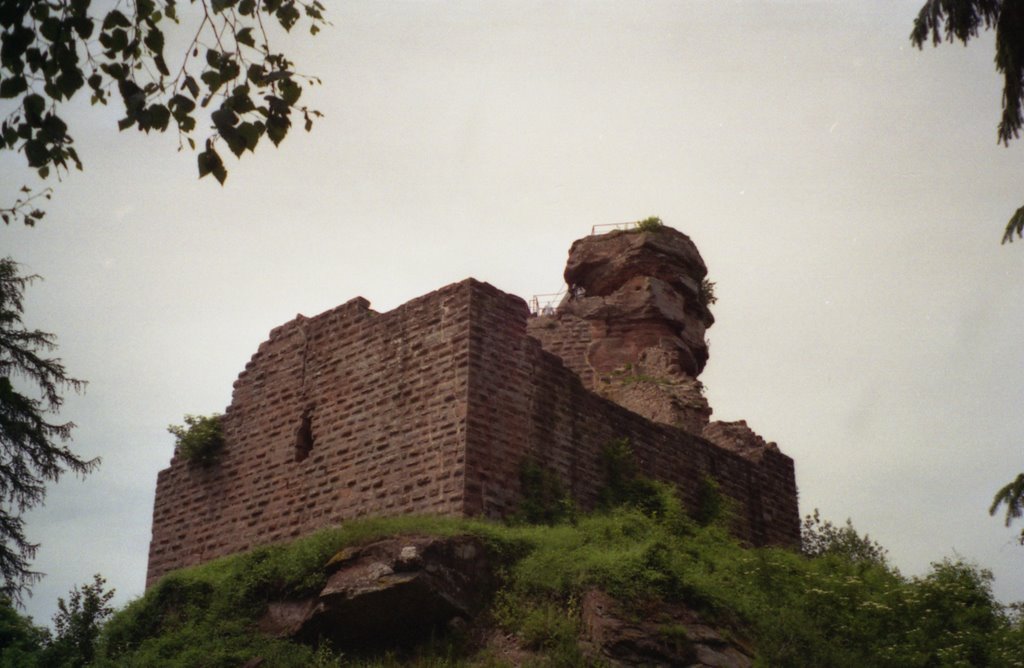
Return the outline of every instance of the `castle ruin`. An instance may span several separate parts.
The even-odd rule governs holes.
[[[553,312],[533,316],[522,299],[470,278],[378,314],[360,297],[314,317],[301,316],[272,330],[235,382],[231,404],[221,419],[225,444],[215,464],[203,468],[176,454],[158,477],[146,586],[170,571],[266,544],[288,540],[359,517],[417,514],[506,518],[516,510],[521,495],[519,475],[524,462],[533,461],[556,473],[567,491],[583,509],[595,507],[601,487],[600,452],[611,440],[628,438],[641,473],[674,485],[686,506],[696,509],[703,481],[710,476],[733,502],[735,534],[750,545],[798,545],[799,517],[793,461],[740,422],[713,422],[698,377],[709,357],[704,333],[714,320],[708,307],[713,301],[703,260],[688,236],[666,227],[650,231],[617,231],[573,243],[564,275],[570,291]]]

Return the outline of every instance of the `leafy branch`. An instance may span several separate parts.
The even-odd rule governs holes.
[[[125,112],[117,127],[163,132],[173,126],[178,133],[179,149],[203,147],[196,157],[199,176],[213,175],[222,185],[228,174],[218,149],[224,145],[237,157],[256,148],[264,136],[276,146],[287,136],[294,115],[300,115],[308,132],[322,113],[299,103],[304,87],[321,83],[316,77],[296,73],[294,64],[286,55],[273,49],[268,26],[276,26],[287,32],[304,22],[313,36],[326,24],[323,5],[318,0],[189,0],[188,18],[198,24],[173,76],[166,61],[164,26],[181,24],[177,0],[135,0],[119,2],[102,16],[91,8],[91,0],[26,0],[0,3],[0,98],[13,101],[13,107],[0,124],[0,149],[24,153],[28,167],[44,179],[83,167],[61,107],[88,86],[92,104],[106,104],[110,98],[119,97]],[[20,201],[4,210],[6,222],[26,205]],[[22,220],[29,225],[42,218],[43,212],[34,208]],[[205,131],[198,130],[200,118],[210,121]]]

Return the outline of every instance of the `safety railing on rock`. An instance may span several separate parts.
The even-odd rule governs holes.
[[[639,222],[633,221],[634,222],[629,222],[606,224],[598,224],[592,225],[591,236],[608,233],[617,230],[626,230],[638,228]]]
[[[565,286],[559,291],[555,293],[534,294],[529,301],[530,311],[532,315],[537,316],[553,315],[557,306],[567,292]]]

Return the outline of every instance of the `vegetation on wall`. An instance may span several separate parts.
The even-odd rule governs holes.
[[[168,425],[168,432],[175,436],[176,446],[176,452],[183,458],[191,463],[203,466],[211,465],[216,459],[224,444],[220,414],[213,414],[208,416],[188,415],[184,416],[185,425]]]
[[[717,303],[717,298],[715,294],[715,283],[705,278],[701,282],[699,290],[699,299],[702,305],[706,307]]]
[[[529,457],[520,464],[520,502],[512,519],[514,523],[555,525],[560,522],[571,521],[576,515],[577,511],[574,501],[566,491],[557,473],[550,468]]]
[[[636,226],[634,229],[641,232],[654,232],[663,228],[664,224],[661,218],[654,216],[652,216],[636,222]]]

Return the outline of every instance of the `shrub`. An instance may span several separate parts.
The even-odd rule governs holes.
[[[520,490],[521,500],[512,522],[524,522],[530,524],[543,524],[552,525],[560,522],[573,520],[576,514],[575,504],[565,490],[557,473],[531,459],[525,459],[520,467]]]
[[[652,216],[636,222],[636,230],[642,232],[654,232],[663,228],[664,224],[660,217]]]
[[[872,563],[883,567],[887,565],[887,550],[867,535],[861,536],[853,526],[851,520],[847,519],[845,526],[840,527],[827,520],[821,520],[818,509],[814,509],[813,514],[805,517],[801,529],[801,552],[810,557],[820,557],[828,555],[838,555],[851,562]]]
[[[706,307],[717,303],[717,298],[715,294],[715,283],[705,278],[701,282],[699,290],[699,299],[702,305]]]
[[[213,414],[208,416],[184,415],[185,425],[169,425],[167,429],[176,438],[176,451],[181,457],[190,462],[203,466],[208,466],[215,461],[224,443],[220,414]]]

